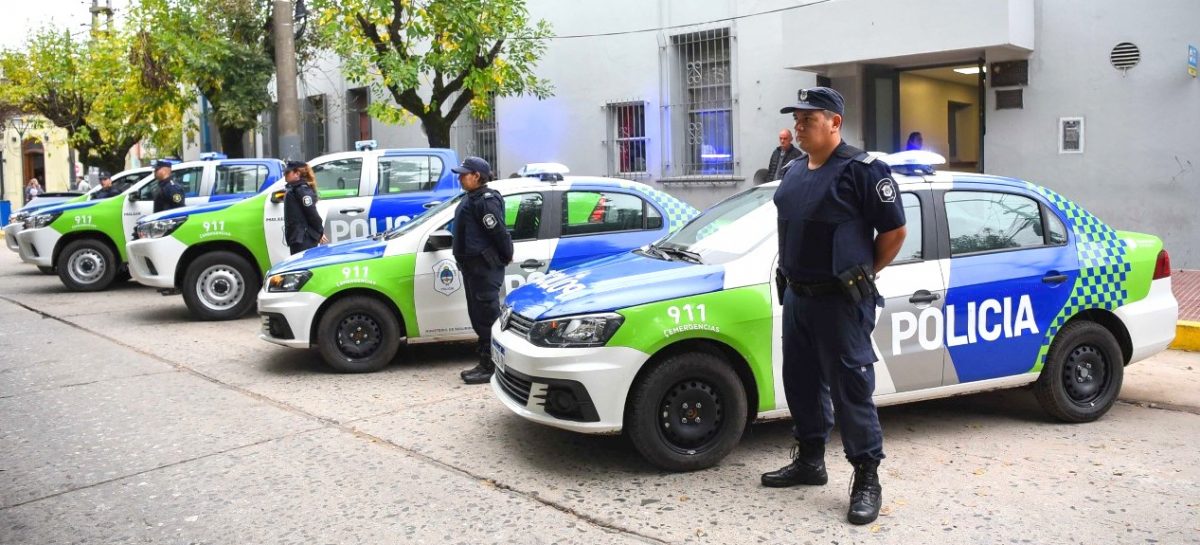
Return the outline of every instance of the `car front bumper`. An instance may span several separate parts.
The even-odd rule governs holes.
[[[161,238],[141,239],[132,241],[127,244],[127,251],[131,276],[139,283],[148,286],[167,289],[176,287],[175,282],[176,269],[182,256],[187,249],[187,245],[172,236],[159,237]]]
[[[19,247],[17,239],[17,234],[23,230],[23,223],[10,223],[2,228],[3,230],[7,247],[11,250],[19,253]]]
[[[53,254],[56,244],[61,238],[61,233],[49,227],[33,229],[23,229],[16,235],[19,247],[19,255],[24,262],[43,267],[53,267]]]
[[[630,385],[649,356],[641,351],[626,347],[550,348],[536,346],[510,329],[502,331],[497,323],[493,328],[493,359],[498,369],[491,382],[494,395],[510,410],[526,419],[546,425],[583,433],[596,434],[620,433],[623,426],[623,412]],[[564,417],[547,408],[553,390],[568,392],[582,407],[575,415]]]
[[[264,319],[258,338],[272,343],[294,348],[309,348],[311,344],[310,334],[316,313],[327,298],[313,292],[268,292],[265,288],[259,291],[257,303],[259,315]]]

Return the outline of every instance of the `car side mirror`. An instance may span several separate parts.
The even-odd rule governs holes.
[[[447,249],[452,247],[453,237],[452,232],[443,229],[431,233],[425,245],[425,251],[437,251]]]
[[[270,201],[275,204],[279,204],[283,202],[285,198],[285,190],[278,190],[271,193]]]
[[[137,191],[136,191],[129,193],[127,200],[129,202],[135,202],[139,200],[139,195]]]

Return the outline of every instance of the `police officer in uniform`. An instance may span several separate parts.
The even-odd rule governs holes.
[[[887,166],[840,140],[844,100],[833,88],[817,87],[799,91],[799,102],[780,111],[793,114],[798,141],[807,154],[788,169],[774,197],[778,212],[779,262],[776,280],[783,306],[783,377],[786,399],[794,421],[793,433],[797,443],[789,465],[760,477],[764,486],[823,485],[828,481],[823,452],[836,416],[846,456],[854,467],[848,521],[863,525],[876,519],[883,499],[877,468],[884,456],[881,429],[873,400],[875,355],[870,337],[875,325],[876,307],[884,303],[874,286],[874,276],[894,259],[906,235],[905,218],[896,185]]]
[[[310,184],[308,164],[289,160],[284,174],[286,185],[284,204],[284,224],[285,240],[292,255],[317,246],[326,241],[323,230],[323,222],[317,209],[317,195]]]
[[[154,163],[156,184],[153,195],[153,213],[185,206],[185,193],[183,188],[175,182],[172,176],[172,163],[165,160],[159,160]]]
[[[460,374],[466,384],[481,384],[489,382],[494,371],[494,364],[491,358],[491,327],[500,315],[499,298],[506,265],[513,260],[513,243],[505,224],[505,210],[502,196],[485,185],[492,179],[490,165],[480,157],[467,157],[461,166],[452,169],[459,177],[460,186],[468,193],[460,202],[455,212],[452,251],[463,277],[469,316],[473,329],[478,336],[479,365]]]
[[[96,200],[106,199],[120,194],[120,191],[112,185],[112,176],[106,172],[101,171],[98,177],[100,185],[100,188],[93,193],[91,199]]]

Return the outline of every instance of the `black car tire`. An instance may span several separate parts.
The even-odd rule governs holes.
[[[705,352],[687,352],[671,356],[657,364],[635,384],[631,391],[625,418],[625,430],[636,448],[647,461],[660,468],[671,471],[695,471],[716,465],[738,444],[747,424],[748,404],[742,381],[732,367],[719,356]]]
[[[261,286],[261,280],[254,266],[239,254],[226,251],[216,251],[201,255],[188,266],[181,289],[185,304],[196,318],[207,321],[228,320],[242,317],[255,306],[257,294]]]
[[[1087,321],[1075,321],[1068,324],[1058,332],[1051,346],[1041,373],[1034,387],[1035,394],[1042,408],[1053,417],[1066,422],[1077,423],[1094,421],[1104,415],[1116,401],[1123,381],[1124,358],[1120,347],[1112,333],[1098,323]]]
[[[401,325],[394,312],[389,306],[374,298],[363,296],[349,296],[333,303],[320,317],[317,329],[317,346],[325,362],[337,371],[347,373],[362,373],[378,371],[387,366],[397,354],[403,337]]]
[[[113,251],[107,244],[95,239],[80,239],[67,244],[60,253],[55,267],[63,284],[71,291],[84,292],[102,291],[112,284],[119,268]]]

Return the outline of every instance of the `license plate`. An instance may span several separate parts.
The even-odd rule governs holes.
[[[505,355],[504,348],[494,341],[493,341],[491,346],[492,358],[493,362],[498,369],[503,370],[504,364],[504,357]]]

